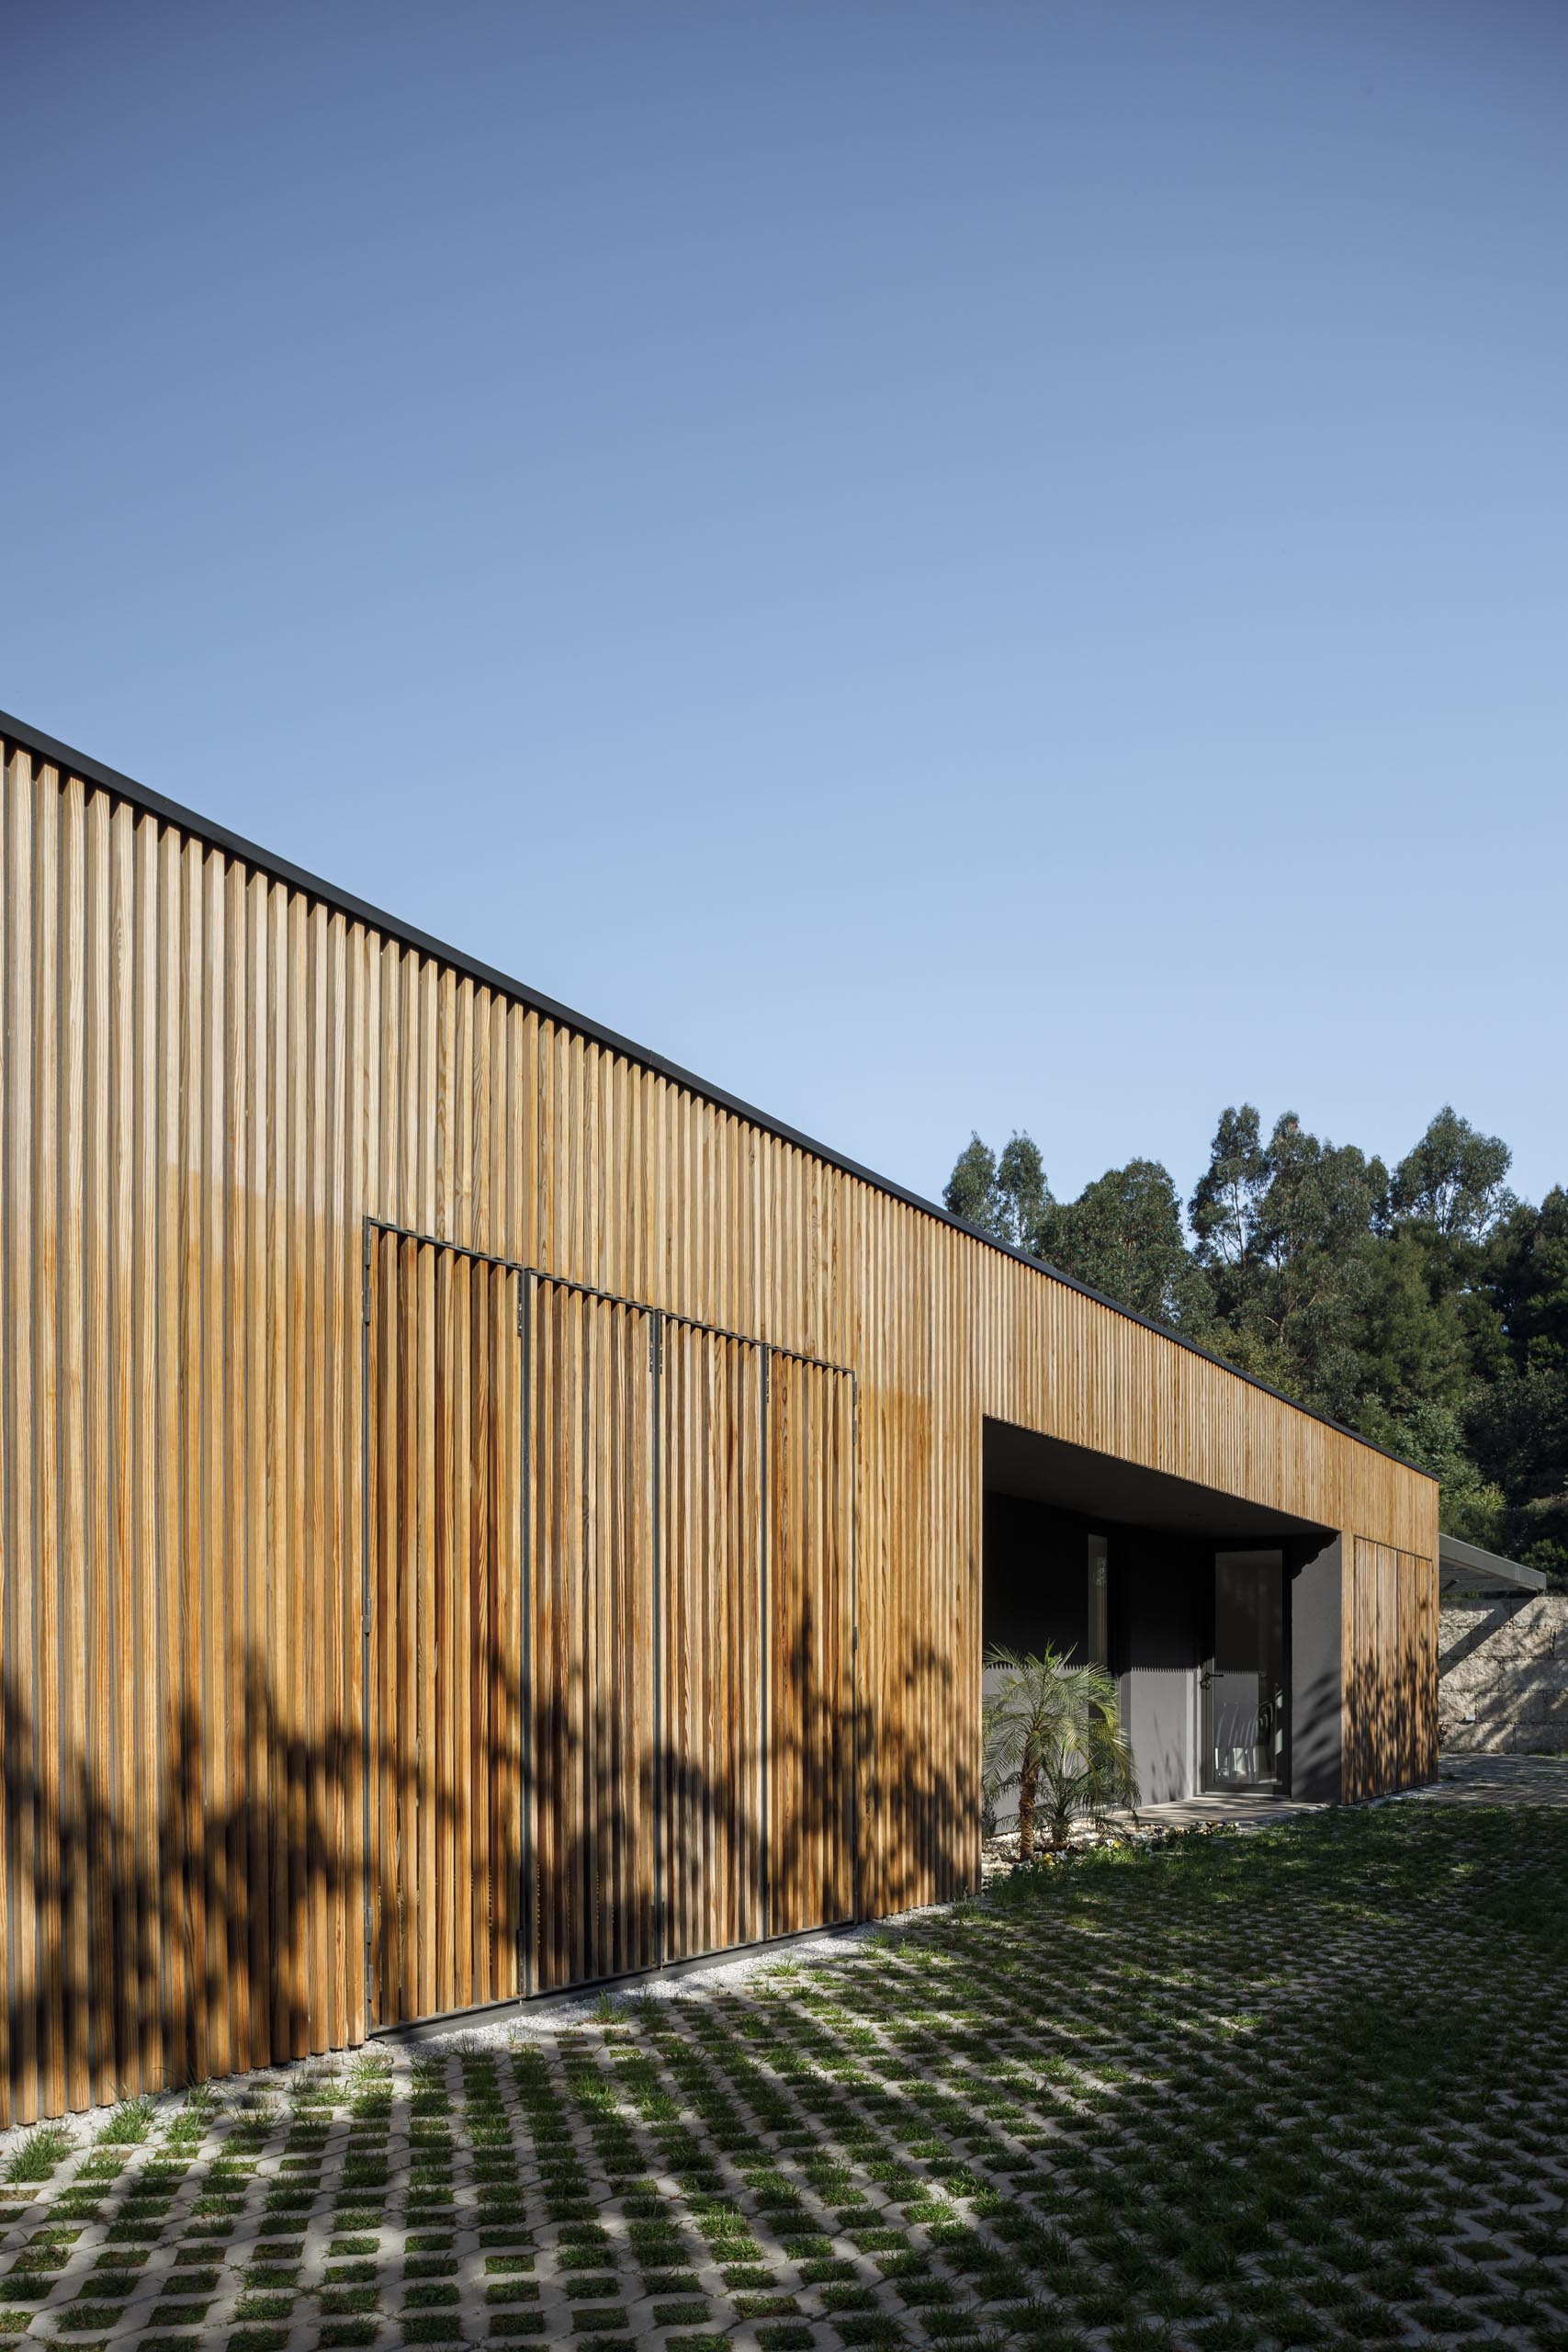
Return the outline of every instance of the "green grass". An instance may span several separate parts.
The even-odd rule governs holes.
[[[146,2096],[121,2099],[112,2109],[107,2119],[95,2135],[99,2146],[132,2145],[146,2141],[152,2134],[156,2109],[153,2100]]]
[[[725,2345],[746,2324],[769,2352],[820,2345],[1223,2352],[1452,2338],[1475,2351],[1507,2339],[1568,2352],[1568,2222],[1559,2165],[1568,2125],[1568,1813],[1416,1805],[1316,1815],[1270,1831],[1099,1855],[1002,1884],[993,1896],[689,1998],[603,2000],[509,2047],[442,2044],[299,2068],[281,2104],[266,2088],[120,2106],[87,2150],[50,2126],[11,2141],[6,2177],[38,2188],[0,2216],[0,2337],[15,2339],[45,2297],[69,2341],[140,2312],[132,2352],[204,2339],[206,2300],[237,2297],[230,2352],[267,2352],[296,2328],[321,2346],[457,2341],[465,2231],[479,2226],[481,2319],[468,2334],[502,2342],[626,2345],[629,2299],[652,2296],[666,2352]],[[177,2251],[155,2304],[125,2301],[161,2233]],[[85,2245],[69,2215],[96,2211],[103,2234]]]
[[[41,2124],[24,2134],[13,2146],[0,2168],[0,2177],[8,2182],[29,2183],[50,2179],[73,2146],[70,2132],[60,2125]]]

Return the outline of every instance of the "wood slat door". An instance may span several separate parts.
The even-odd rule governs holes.
[[[373,2023],[388,2024],[625,1974],[672,1960],[848,1919],[855,1912],[853,1385],[850,1375],[438,1243],[377,1229],[367,1294],[368,1963]]]
[[[771,1934],[782,1935],[848,1919],[855,1913],[855,1731],[853,1496],[853,1382],[846,1374],[775,1354],[769,1358],[767,1419],[769,1814],[767,1829]]]
[[[659,1758],[662,1959],[672,1960],[760,1939],[766,1934],[764,1674],[765,1610],[763,1351],[753,1343],[666,1320],[661,1336],[659,1390],[660,1458],[659,1647],[661,1692]]]
[[[372,1238],[367,1307],[369,1899],[367,1903],[372,2019],[385,2025],[514,1996],[518,1990],[521,1788],[522,1358],[516,1272],[436,1244],[378,1233]]]
[[[539,1991],[641,1969],[654,1962],[654,1754],[656,1703],[653,1626],[654,1500],[653,1317],[648,1311],[536,1277],[528,1304],[530,1487],[526,1526],[532,1737],[527,1883],[528,1989]]]

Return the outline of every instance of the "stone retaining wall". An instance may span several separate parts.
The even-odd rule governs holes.
[[[1568,1753],[1568,1596],[1543,1595],[1520,1604],[1503,1601],[1454,1601],[1441,1606],[1439,1629],[1439,1740],[1446,1751]]]

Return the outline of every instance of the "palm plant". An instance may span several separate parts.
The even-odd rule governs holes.
[[[986,1699],[984,1712],[985,1766],[998,1789],[1018,1789],[1019,1860],[1026,1865],[1034,1860],[1036,1820],[1043,1817],[1053,1852],[1067,1847],[1075,1819],[1100,1827],[1117,1808],[1136,1809],[1138,1791],[1131,1748],[1120,1721],[1117,1685],[1103,1666],[1077,1665],[1048,1645],[1043,1657],[994,1645],[987,1654],[986,1664],[1005,1677]]]

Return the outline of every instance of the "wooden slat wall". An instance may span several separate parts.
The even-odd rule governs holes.
[[[607,1303],[551,1281],[536,1284],[532,1314],[533,1466],[528,1555],[533,1613],[532,1903],[536,1990],[634,1971],[653,1964],[653,1790],[654,1657],[652,1603],[654,1546],[652,1317],[638,1308]]]
[[[368,1417],[371,1529],[369,1784],[373,2022],[391,2024],[517,1994],[521,1766],[521,1374],[517,1273],[417,1241],[385,1240],[372,1256],[368,1291],[371,1396]],[[345,1883],[356,1887],[360,1816],[348,1807]],[[338,1912],[355,1964],[357,1924],[347,1903]],[[358,1775],[343,1773],[345,1797]]]
[[[854,1528],[859,1579],[860,1906],[868,1913],[952,1894],[976,1869],[981,1419],[987,1413],[1301,1516],[1428,1564],[1436,1558],[1436,1487],[1113,1311],[150,814],[6,745],[0,839],[0,1263],[7,1335],[0,1369],[0,1688],[6,1777],[0,1860],[8,1919],[0,2120],[57,2111],[101,2094],[351,2043],[366,2031],[360,1850],[363,1221],[367,1215],[854,1369],[861,1400]],[[627,1406],[633,1354],[561,1312],[549,1346],[611,1413]],[[1355,1607],[1360,1572],[1347,1567],[1346,1669],[1383,1658],[1384,1628]],[[645,1948],[645,1894],[631,1850],[615,1861],[630,1904],[616,1951]],[[581,1433],[562,1430],[572,1476],[615,1476]],[[548,1923],[553,1949],[606,1932],[581,1908]],[[1388,1785],[1387,1741],[1373,1728],[1361,1786]],[[558,1645],[607,1641],[607,1625],[549,1623]],[[1347,1679],[1350,1743],[1377,1717]],[[415,1374],[434,1381],[434,1319]]]
[[[660,1654],[664,1692],[660,1736],[664,1893],[663,1959],[673,1960],[760,1938],[767,1932],[763,1862],[763,1351],[753,1344],[671,1322],[663,1326],[660,1383]]]
[[[1343,1794],[1352,1800],[1413,1786],[1432,1779],[1437,1770],[1438,1570],[1435,1559],[1359,1536],[1345,1544],[1343,1557]]]
[[[1438,1561],[1417,1557],[1416,1565],[1420,1621],[1416,1642],[1416,1779],[1417,1785],[1435,1779],[1438,1767],[1439,1593]]]
[[[847,1919],[853,1914],[854,1751],[852,1496],[853,1403],[852,1381],[841,1373],[773,1354],[769,1359],[767,1408],[768,1857],[769,1932],[776,1936]]]
[[[371,2023],[393,2024],[848,1918],[853,1911],[853,1379],[847,1374],[509,1267],[466,1250],[375,1228],[367,1259]]]

